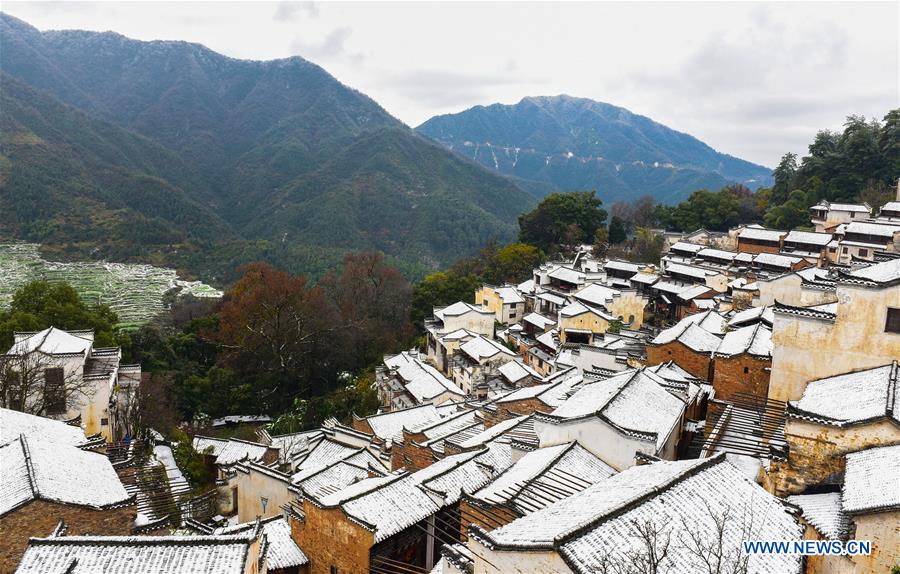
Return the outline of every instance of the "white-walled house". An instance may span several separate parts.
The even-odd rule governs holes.
[[[121,348],[95,348],[93,330],[67,331],[52,327],[38,332],[14,332],[14,344],[5,355],[11,372],[26,373],[27,384],[44,386],[41,395],[31,397],[32,405],[43,402],[42,415],[63,420],[78,420],[87,435],[100,434],[108,441],[118,440],[130,432],[131,416],[141,375],[140,365],[121,365]]]

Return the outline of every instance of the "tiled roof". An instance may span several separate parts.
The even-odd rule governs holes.
[[[267,544],[265,552],[265,562],[268,570],[283,569],[302,566],[309,563],[309,560],[291,536],[290,526],[285,518],[279,516],[261,520],[262,529],[266,537]],[[233,535],[243,533],[250,533],[255,529],[256,522],[245,523],[216,530],[216,535]]]
[[[851,272],[849,277],[870,281],[876,283],[889,283],[900,279],[900,258],[896,258]]]
[[[900,510],[900,488],[898,488],[898,477],[900,477],[900,445],[893,445],[847,454],[842,503],[843,510],[851,514],[860,514],[890,510]]]
[[[722,553],[720,566],[725,570],[735,569],[750,574],[780,574],[801,572],[803,563],[801,556],[782,554],[753,554],[746,558],[746,570],[742,570],[745,558],[741,546],[743,540],[801,540],[802,528],[779,500],[745,477],[737,468],[726,460],[704,467],[685,472],[673,480],[663,482],[643,500],[633,505],[622,505],[602,517],[560,546],[559,553],[571,568],[578,573],[602,571],[604,562],[621,563],[636,553],[647,552],[638,530],[648,524],[659,533],[660,541],[669,537],[668,551],[660,566],[660,571],[686,573],[706,571],[708,559],[718,550]],[[720,532],[716,522],[723,522],[725,528]],[[660,463],[655,463],[638,469],[648,469]],[[603,481],[591,488],[602,488]]]
[[[251,442],[233,438],[227,439],[221,439],[196,435],[193,441],[194,449],[201,454],[211,448],[211,453],[215,458],[215,464],[226,466],[245,460],[254,461],[261,460],[270,446],[264,444]]]
[[[530,376],[536,380],[540,378],[540,376],[534,369],[518,360],[513,360],[502,365],[497,369],[506,379],[513,383],[520,381]]]
[[[18,567],[16,574],[156,574],[244,574],[249,547],[253,539],[252,535],[214,536],[141,536],[119,537],[87,536],[65,536],[46,538],[32,538]]]
[[[771,329],[761,323],[738,328],[725,334],[719,346],[715,351],[716,356],[732,356],[744,353],[760,357],[771,357],[773,348]]]
[[[63,422],[8,409],[0,408],[0,444],[8,442],[22,434],[28,439],[34,438],[38,440],[52,442],[72,446],[78,446],[88,441],[82,428],[67,424]]]
[[[421,360],[418,355],[407,350],[397,355],[385,357],[384,363],[390,368],[396,370],[398,375],[404,384],[404,388],[419,402],[425,402],[444,393],[449,393],[461,396],[465,395],[455,384],[430,365]]]
[[[797,506],[801,509],[802,515],[815,529],[825,537],[832,540],[845,540],[851,526],[849,516],[842,511],[841,493],[822,493],[820,494],[798,495],[786,497],[788,502]]]
[[[2,463],[2,479],[0,483],[0,516],[36,499],[46,500],[60,503],[96,507],[107,507],[128,502],[130,498],[107,457],[101,454],[81,450],[72,446],[18,436],[0,447],[0,459]]]
[[[442,418],[437,409],[431,404],[419,406],[387,413],[375,415],[366,418],[375,435],[386,441],[402,439],[402,431],[404,426],[408,428],[430,423]]]
[[[543,448],[527,453],[514,464],[481,489],[473,493],[474,497],[493,504],[510,503],[523,515],[540,509],[548,505],[585,489],[590,485],[610,476],[617,471],[576,443],[574,442],[557,446]]]
[[[479,362],[499,355],[516,356],[513,352],[498,342],[481,335],[461,345],[460,350],[470,357],[474,360]]]
[[[51,327],[19,340],[9,349],[8,354],[17,355],[26,354],[37,350],[47,354],[74,354],[87,352],[92,346],[92,339],[77,336],[71,333],[54,327]]]
[[[801,307],[788,305],[781,303],[776,300],[773,310],[776,313],[824,320],[833,322],[836,317],[834,313],[820,310],[810,307]]]
[[[791,230],[785,238],[785,242],[816,245],[821,246],[826,246],[832,241],[833,237],[830,233],[822,233]]]
[[[755,227],[746,227],[739,232],[738,237],[740,239],[747,239],[768,241],[777,242],[787,233],[784,231],[773,230]]]
[[[808,383],[800,400],[789,402],[788,414],[795,417],[809,419],[826,424],[841,426],[870,420],[882,417],[892,417],[900,423],[900,387],[897,361],[889,365],[834,376],[812,381]]]
[[[574,298],[595,306],[601,306],[608,302],[613,300],[616,296],[620,295],[620,291],[595,283],[591,283],[573,294]]]

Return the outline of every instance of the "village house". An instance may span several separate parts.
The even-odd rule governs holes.
[[[567,368],[547,377],[541,383],[514,391],[494,401],[491,416],[485,416],[485,425],[490,426],[509,419],[538,412],[550,413],[563,402],[566,394],[583,381],[582,377],[575,368]]]
[[[306,574],[309,561],[301,549],[292,538],[289,522],[285,517],[280,515],[260,520],[258,524],[255,520],[231,526],[218,528],[209,533],[218,536],[230,536],[250,535],[260,526],[264,537],[264,545],[262,550],[265,569],[260,571],[266,574]]]
[[[63,520],[73,534],[130,535],[134,526],[137,512],[134,498],[126,490],[108,458],[102,454],[83,450],[71,444],[69,437],[63,437],[66,442],[52,442],[52,438],[60,436],[60,431],[52,432],[52,436],[43,437],[35,433],[10,437],[4,428],[4,444],[0,445],[0,460],[2,464],[2,487],[0,491],[0,571],[10,572],[14,569],[27,545],[30,536],[46,536]]]
[[[636,453],[669,460],[676,458],[688,401],[667,389],[665,383],[654,373],[641,369],[621,373],[595,381],[586,381],[549,414],[535,412],[535,432],[539,435],[541,448],[576,441],[614,469],[621,470],[634,465]]]
[[[854,261],[874,261],[877,255],[881,253],[900,253],[900,223],[888,223],[856,221],[840,227],[834,232],[840,237],[839,241],[840,249],[838,262],[847,265]]]
[[[687,316],[675,325],[660,332],[647,346],[647,364],[651,366],[666,362],[673,361],[697,378],[708,381],[713,379],[713,360],[712,353],[717,350],[721,342],[721,336],[725,333],[727,320],[724,316],[713,310]]]
[[[810,208],[811,222],[815,227],[815,232],[831,232],[840,224],[844,224],[856,220],[864,220],[870,216],[872,209],[867,203],[855,204],[833,203],[823,199]]]
[[[68,535],[69,524],[65,523],[50,536],[45,538],[32,538],[17,570],[16,574],[45,574],[49,573],[82,574],[133,574],[136,565],[140,565],[145,573],[151,571],[155,574],[183,574],[188,564],[191,572],[226,574],[267,574],[265,559],[266,538],[262,525],[257,525],[248,532],[233,535],[179,536],[88,536]]]
[[[611,322],[617,319],[599,308],[591,307],[577,301],[566,305],[559,310],[557,323],[560,344],[591,344],[595,338],[600,336],[607,331]]]
[[[493,442],[481,449],[449,456],[424,469],[413,473],[403,472],[365,479],[320,497],[304,496],[295,509],[295,518],[291,520],[292,536],[309,559],[309,574],[330,574],[336,572],[361,573],[380,568],[391,571],[399,565],[418,571],[430,571],[438,557],[439,544],[459,541],[459,499],[463,488],[475,490],[510,465],[509,448],[506,443]]]
[[[643,565],[654,556],[669,570],[683,572],[706,571],[705,560],[717,555],[724,569],[739,569],[745,557],[741,551],[741,542],[748,539],[769,540],[800,540],[802,527],[783,503],[749,480],[721,454],[708,459],[671,462],[662,461],[634,467],[604,479],[566,498],[490,531],[472,525],[468,543],[473,574],[571,572],[602,572],[610,566],[633,558]],[[756,554],[746,557],[749,572],[801,573],[803,568],[800,556],[784,554]]]
[[[738,252],[755,254],[762,253],[769,253],[776,254],[780,252],[782,248],[782,241],[788,232],[775,230],[767,229],[757,225],[752,225],[742,228],[737,237],[737,244],[736,249]]]
[[[787,305],[805,307],[833,303],[837,301],[835,276],[826,270],[817,268],[807,268],[797,271],[758,278],[754,283],[756,287],[757,294],[753,297],[753,305],[758,306],[772,306],[776,301]]]
[[[515,287],[509,285],[499,286],[500,287],[484,284],[475,294],[475,303],[494,313],[495,321],[504,324],[518,324],[525,315],[525,299]]]
[[[515,388],[530,386],[537,383],[541,379],[541,375],[520,359],[518,358],[500,365],[497,370],[499,374],[508,386]]]
[[[644,311],[649,301],[646,297],[631,289],[613,289],[596,283],[592,283],[572,294],[572,299],[588,306],[602,309],[631,329],[638,329],[643,325]]]
[[[763,399],[767,397],[771,370],[772,352],[771,329],[761,321],[751,325],[734,328],[725,333],[720,344],[712,354],[712,383],[717,399],[727,401],[738,395],[750,395]]]
[[[465,392],[440,372],[421,358],[418,351],[414,349],[394,355],[385,356],[383,365],[376,368],[376,380],[374,385],[380,398],[383,410],[396,410],[427,403],[439,405],[449,401],[459,401],[465,399]]]
[[[479,335],[461,345],[458,351],[452,359],[450,371],[454,383],[466,395],[473,393],[476,386],[485,382],[488,375],[495,373],[498,367],[516,358],[516,354],[501,343],[493,339]]]
[[[26,401],[30,404],[37,402],[43,405],[42,414],[62,420],[77,420],[88,435],[100,434],[108,441],[116,441],[132,432],[132,410],[141,376],[140,365],[121,365],[121,348],[97,348],[93,346],[94,334],[92,330],[66,331],[51,327],[39,332],[14,332],[14,345],[6,352],[7,368],[18,373],[18,379],[30,396]],[[38,394],[33,389],[37,387],[43,390]]]
[[[484,431],[481,414],[474,409],[468,409],[435,422],[421,426],[403,429],[402,440],[393,445],[391,470],[405,469],[411,471],[420,470],[429,466],[444,456],[444,445],[446,440],[464,433],[466,437]]]
[[[425,328],[427,332],[427,358],[442,372],[449,375],[451,364],[450,360],[457,351],[460,345],[478,335],[482,335],[494,339],[494,313],[481,307],[460,301],[445,307],[435,308],[432,319],[425,322]]]
[[[831,234],[805,231],[792,230],[784,237],[782,253],[802,257],[811,263],[819,267],[824,267],[830,262],[837,262],[838,243]]]
[[[835,304],[818,308],[776,304],[772,338],[773,346],[769,398],[780,401],[797,400],[801,398],[807,382],[853,370],[869,368],[885,364],[897,358],[897,350],[900,346],[900,258],[851,271],[841,272],[835,277]]]
[[[875,446],[900,444],[900,412],[898,400],[898,364],[894,361],[878,367],[840,374],[808,382],[801,397],[787,403],[783,434],[787,447],[786,460],[773,462],[769,474],[772,491],[778,494],[800,494],[808,488],[825,484],[837,485],[845,469],[843,455]]]

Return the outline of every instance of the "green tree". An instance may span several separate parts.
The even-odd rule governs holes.
[[[10,307],[7,311],[0,313],[0,344],[5,352],[13,343],[13,332],[40,330],[53,326],[64,330],[94,329],[95,345],[99,347],[107,347],[116,345],[114,327],[118,321],[116,314],[106,305],[89,306],[79,296],[75,289],[66,283],[51,283],[45,280],[36,280],[21,286],[13,296]]]
[[[624,221],[617,216],[613,216],[610,222],[608,235],[610,244],[619,244],[623,242],[627,239],[627,235]]]
[[[479,277],[470,274],[461,276],[451,272],[435,272],[425,277],[414,289],[412,303],[411,317],[415,323],[420,324],[427,318],[431,316],[435,306],[449,305],[457,301],[472,301],[476,290],[482,285]]]
[[[519,283],[529,278],[532,274],[533,269],[539,265],[544,259],[543,253],[536,247],[522,243],[513,243],[497,249],[491,256],[486,270],[482,277],[485,282],[496,284],[511,283]]]
[[[603,226],[608,213],[602,208],[602,202],[594,192],[558,192],[546,196],[535,209],[519,216],[519,241],[532,245],[544,252],[552,254],[559,251],[562,246],[573,240],[582,243],[592,243],[597,228]]]
[[[629,254],[629,260],[636,262],[647,263],[658,263],[660,259],[664,242],[664,238],[661,234],[655,233],[652,229],[645,227],[639,227],[636,232],[636,236],[631,250]]]

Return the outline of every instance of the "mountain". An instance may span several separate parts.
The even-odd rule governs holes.
[[[437,116],[420,125],[416,130],[456,152],[500,173],[518,178],[521,186],[540,196],[554,190],[595,190],[605,202],[631,199],[648,194],[665,203],[677,202],[699,188],[718,189],[734,181],[755,188],[772,183],[771,169],[720,153],[692,136],[674,130],[620,107],[587,99],[562,95],[553,97],[528,97],[513,105],[477,106],[459,113]]]
[[[285,257],[285,261],[310,261],[318,250],[334,260],[336,249],[380,249],[418,271],[447,263],[493,239],[504,241],[515,236],[517,214],[533,206],[535,198],[504,178],[429,141],[398,121],[367,96],[344,85],[315,64],[298,57],[263,62],[231,59],[197,44],[167,41],[139,42],[111,32],[40,31],[9,15],[0,14],[0,69],[3,73],[4,127],[1,137],[4,200],[29,217],[0,215],[0,233],[55,244],[96,244],[98,254],[142,255],[148,244],[116,236],[131,221],[159,223],[165,234],[179,250],[156,249],[154,256],[187,261],[193,269],[213,270],[277,252],[305,255]],[[86,223],[85,212],[110,224]]]

